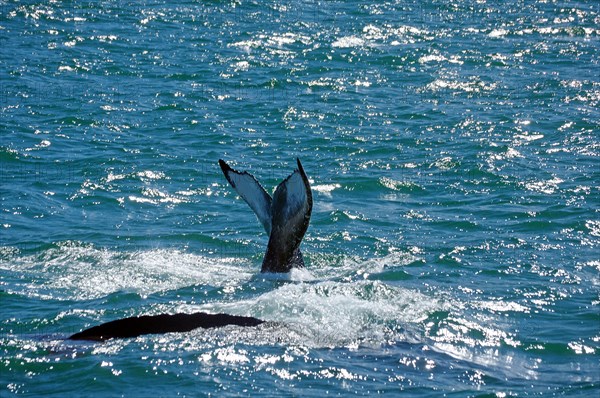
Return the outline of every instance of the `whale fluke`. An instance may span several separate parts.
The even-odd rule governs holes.
[[[309,182],[301,163],[297,158],[297,169],[277,186],[272,199],[260,184],[256,178],[247,172],[240,172],[233,169],[224,161],[220,159],[219,163],[225,176],[235,190],[248,204],[256,214],[269,236],[268,246],[263,260],[261,272],[289,272],[291,268],[304,266],[303,257],[300,251],[299,247],[308,227],[312,210],[312,194]]]
[[[165,314],[150,316],[131,317],[109,322],[85,330],[69,337],[70,340],[79,340],[104,341],[113,338],[130,338],[148,334],[156,334],[178,332],[187,332],[197,328],[211,328],[222,327],[228,325],[233,325],[249,327],[257,326],[264,322],[257,318],[224,314],[210,314],[199,312],[198,313],[186,314],[182,313],[169,315]]]
[[[236,191],[248,204],[257,216],[266,231],[267,235],[270,235],[271,229],[271,196],[265,190],[255,177],[246,171],[242,172],[233,169],[224,161],[219,158],[219,164],[227,180]]]

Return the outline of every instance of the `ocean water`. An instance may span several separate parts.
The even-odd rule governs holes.
[[[4,1],[0,2],[0,396],[335,396],[384,394],[417,397],[599,396],[600,382],[600,3],[596,1],[403,0],[378,2],[340,1]],[[301,159],[315,193],[312,221],[302,245],[307,267],[282,276],[259,274],[267,237],[249,207],[230,189],[217,164],[219,157],[255,175],[269,191],[294,170],[296,157]],[[64,341],[68,335],[94,325],[127,316],[194,311],[223,312],[257,317],[268,321],[255,329],[231,327],[95,343]]]

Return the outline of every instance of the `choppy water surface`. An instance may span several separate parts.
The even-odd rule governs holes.
[[[392,2],[284,1],[136,2],[107,0],[100,2],[0,2],[0,394],[130,396],[272,395],[317,396],[406,392],[411,396],[596,396],[600,388],[600,165],[600,4],[594,1],[402,1]],[[270,191],[301,159],[312,183],[315,202],[312,221],[303,244],[307,268],[281,277],[258,273],[267,239],[251,210],[235,195],[217,168],[220,157],[256,175]],[[99,323],[127,316],[200,310],[254,316],[269,321],[257,328],[228,328],[96,343],[63,341],[69,334]]]

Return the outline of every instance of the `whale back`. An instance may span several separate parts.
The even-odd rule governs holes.
[[[187,314],[187,313],[151,315],[146,315],[138,317],[131,317],[108,322],[85,330],[70,336],[69,340],[79,340],[102,341],[114,338],[131,338],[149,334],[158,334],[180,332],[187,332],[199,328],[215,328],[230,325],[235,325],[245,327],[253,327],[262,324],[262,320],[252,317],[240,316],[225,314],[210,314],[201,312]]]

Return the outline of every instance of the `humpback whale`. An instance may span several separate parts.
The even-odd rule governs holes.
[[[304,266],[303,257],[299,247],[309,225],[313,202],[311,188],[307,177],[299,159],[297,159],[297,169],[277,186],[272,198],[265,190],[255,177],[246,171],[240,172],[231,168],[226,162],[220,159],[219,164],[227,180],[236,191],[247,203],[254,212],[263,226],[269,238],[267,247],[262,264],[261,272],[271,272],[276,273],[289,272],[293,267],[300,268]]]
[[[247,172],[240,172],[233,169],[223,160],[218,161],[226,178],[239,195],[245,200],[258,217],[269,237],[268,243],[262,266],[261,272],[288,272],[292,268],[305,266],[299,247],[308,227],[312,210],[312,195],[308,179],[298,158],[297,169],[277,186],[272,199],[255,177]],[[181,313],[175,314],[164,314],[149,316],[129,317],[104,323],[84,330],[69,337],[70,340],[82,340],[103,341],[113,338],[129,338],[147,334],[157,334],[175,332],[186,332],[198,328],[211,328],[232,325],[247,327],[257,326],[265,322],[257,318],[224,314],[211,314],[199,312],[190,314]]]

